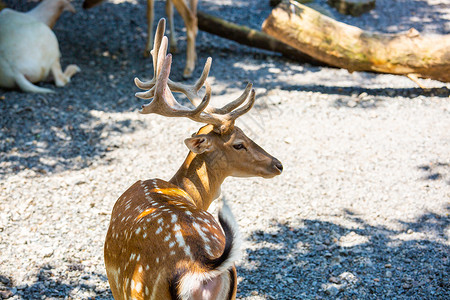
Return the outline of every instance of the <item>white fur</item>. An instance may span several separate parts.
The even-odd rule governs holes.
[[[224,279],[227,272],[241,256],[241,246],[242,242],[240,233],[238,228],[238,224],[235,219],[233,214],[224,196],[222,199],[222,207],[219,212],[223,219],[230,225],[233,232],[233,243],[230,255],[217,269],[202,273],[188,273],[184,275],[180,281],[180,287],[179,292],[182,300],[188,300],[192,299],[192,292],[197,289],[198,289],[202,282],[212,279],[219,276],[223,276]],[[224,285],[229,288],[229,283]]]
[[[69,82],[72,75],[79,71],[78,67],[74,65],[68,66],[65,72],[62,72],[60,64],[60,54],[59,45],[56,36],[50,28],[42,19],[47,18],[47,16],[39,13],[42,9],[35,9],[26,14],[9,9],[3,9],[0,13],[0,87],[7,88],[11,88],[18,87],[25,92],[46,93],[52,92],[52,90],[35,86],[33,83],[46,80],[51,72],[56,82],[57,86],[63,86]],[[39,6],[49,7],[49,4],[55,5],[58,2],[67,0],[44,0]],[[60,13],[62,11],[55,11],[53,16]]]

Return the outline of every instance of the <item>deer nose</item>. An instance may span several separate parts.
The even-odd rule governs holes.
[[[276,168],[280,171],[280,174],[283,170],[283,166],[279,160],[275,159],[274,160],[274,164]]]

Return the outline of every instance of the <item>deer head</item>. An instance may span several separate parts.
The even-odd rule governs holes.
[[[216,108],[209,105],[211,98],[211,88],[206,80],[210,70],[212,59],[208,57],[200,78],[192,85],[175,82],[169,79],[172,58],[171,54],[166,54],[169,40],[164,36],[165,26],[165,20],[161,18],[155,36],[154,47],[151,52],[154,67],[153,78],[144,82],[135,77],[135,85],[147,91],[135,93],[138,98],[147,99],[153,99],[149,104],[143,105],[140,113],[145,114],[154,113],[168,117],[186,117],[197,122],[208,124],[190,138],[186,139],[185,143],[191,152],[188,156],[184,168],[193,169],[192,163],[194,158],[210,172],[212,172],[219,186],[227,176],[247,177],[256,176],[268,178],[281,174],[283,168],[281,163],[244,134],[242,130],[235,125],[235,120],[250,110],[255,102],[255,92],[252,88],[252,83],[248,84],[241,96],[220,108]],[[173,92],[183,93],[195,107],[191,109],[181,104],[174,97]],[[170,182],[177,182],[177,176],[186,175],[186,170],[180,170]],[[203,97],[199,96],[199,91],[205,85],[206,91]]]

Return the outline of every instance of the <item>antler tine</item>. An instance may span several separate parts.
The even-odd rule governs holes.
[[[252,108],[255,102],[255,90],[253,89],[252,88],[249,99],[248,103],[242,107],[232,111],[229,113],[231,118],[234,120],[246,113]]]
[[[152,51],[151,49],[152,60],[153,58],[154,74],[155,79],[159,73],[158,72],[158,63],[162,63],[161,62],[159,58],[159,53],[161,52],[161,48],[160,47],[162,43],[164,37],[166,21],[164,18],[161,18],[158,23],[154,39],[154,43]],[[163,57],[165,57],[166,56],[167,46],[164,52]]]
[[[151,51],[152,58],[154,71],[153,78],[149,81],[144,82],[136,77],[134,80],[136,86],[141,89],[150,89],[154,86],[165,56],[167,52],[167,44],[162,48],[160,47],[164,45],[164,38],[168,38],[164,36],[165,28],[165,20],[163,17],[159,22],[156,31],[155,35],[153,48]],[[147,99],[152,97],[150,95]]]
[[[223,134],[230,131],[234,126],[235,120],[239,117],[246,113],[253,107],[255,100],[255,90],[252,89],[250,95],[248,102],[242,107],[229,112],[223,115],[219,114],[213,114],[216,115],[222,116],[222,120],[220,125],[216,126],[214,130],[220,134]],[[242,103],[241,99],[245,94],[244,101],[248,95],[247,88],[241,97],[231,103],[230,107],[235,106],[238,101]]]
[[[154,73],[155,71],[154,77],[157,78],[161,71],[161,69],[167,54],[168,42],[168,38],[165,36],[163,36],[160,45],[158,52],[156,54],[157,58],[156,59],[156,65],[154,65]]]
[[[186,95],[186,96],[194,106],[198,106],[202,99],[198,96],[198,92],[205,83],[207,78],[208,77],[212,62],[212,58],[208,57],[201,75],[194,85],[187,85],[182,83],[174,82],[169,79],[168,85],[173,92],[180,92]]]
[[[228,113],[232,111],[241,105],[247,98],[252,88],[252,83],[248,83],[245,90],[244,91],[237,99],[227,104],[221,108],[211,108],[208,112],[220,114],[224,114]]]
[[[155,54],[152,49],[152,56],[153,54],[157,55],[156,61],[156,65],[154,65],[155,73],[154,77],[151,81],[144,83],[137,78],[135,78],[135,83],[139,88],[144,89],[150,89],[144,92],[139,92],[134,95],[137,97],[143,99],[149,99],[153,97],[156,83],[157,83],[157,79],[161,71],[165,58],[167,51],[168,44],[168,40],[166,36],[164,36],[159,44],[160,44],[159,50]]]
[[[207,92],[201,103],[195,109],[190,109],[178,103],[174,97],[167,84],[169,79],[170,71],[172,60],[172,55],[168,54],[163,61],[159,75],[155,85],[152,89],[154,94],[153,99],[149,104],[142,106],[140,113],[145,114],[154,113],[169,117],[187,117],[193,119],[200,115],[207,106],[209,104],[211,91],[209,87],[207,87]]]

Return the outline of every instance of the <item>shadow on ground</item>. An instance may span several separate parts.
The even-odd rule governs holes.
[[[34,284],[22,284],[13,282],[9,277],[0,274],[0,299],[7,299],[13,296],[18,296],[18,299],[24,299],[28,300],[39,299],[71,299],[70,295],[73,293],[78,297],[83,294],[83,299],[113,299],[110,289],[106,287],[107,279],[105,275],[84,271],[84,265],[80,264],[69,265],[63,273],[57,271],[55,267],[49,264],[41,267],[36,276]],[[102,287],[98,286],[97,282],[103,282]],[[75,273],[79,276],[75,277],[73,274],[67,275],[70,273]]]
[[[134,77],[147,78],[152,71],[152,61],[142,56],[146,32],[145,1],[112,3],[106,2],[86,12],[81,8],[81,0],[74,2],[77,11],[75,15],[64,13],[54,28],[59,41],[62,55],[62,65],[77,64],[83,70],[74,77],[67,87],[57,88],[51,83],[39,84],[52,89],[57,93],[49,95],[33,95],[12,91],[0,90],[0,177],[31,169],[30,177],[88,167],[116,146],[108,141],[108,135],[112,132],[127,134],[144,125],[143,121],[127,121],[115,122],[98,116],[102,112],[119,113],[137,110],[143,102],[133,96],[138,91],[133,82]],[[264,87],[268,91],[276,88],[291,91],[317,92],[342,96],[333,106],[369,109],[377,108],[385,97],[402,97],[411,98],[418,95],[448,97],[450,91],[446,88],[435,88],[424,91],[415,88],[379,89],[357,87],[324,86],[311,79],[309,84],[301,84],[281,79],[279,75],[289,72],[302,74],[307,77],[322,70],[317,67],[301,68],[293,71],[289,62],[276,54],[247,47],[201,32],[198,38],[198,65],[193,78],[201,74],[201,66],[210,55],[214,58],[211,74],[222,87],[218,94],[225,94],[229,88],[243,89],[248,81],[254,82],[256,88]],[[267,9],[268,1],[237,1],[219,6],[212,1],[205,1],[200,8],[209,13],[218,13],[224,9],[231,10],[238,8],[247,10],[250,5],[255,5],[254,10],[261,11]],[[178,15],[175,20],[179,38],[179,53],[175,55],[172,70],[174,80],[180,80],[185,58],[186,41],[181,19]],[[35,2],[5,0],[5,5],[20,11],[26,11],[35,6]],[[262,16],[233,13],[230,21],[242,24],[260,22],[254,19]],[[164,16],[164,3],[158,0],[155,5],[155,15]],[[275,61],[278,71],[273,74],[271,61]],[[245,68],[250,60],[256,69]],[[355,100],[348,96],[365,94]]]
[[[446,182],[449,186],[450,184],[450,163],[442,162],[437,161],[439,162],[430,162],[430,163],[418,166],[417,168],[422,171],[424,175],[421,179],[427,181],[438,181],[440,180]]]
[[[403,223],[404,230],[398,231],[379,226],[371,226],[349,211],[345,211],[346,216],[358,224],[357,228],[348,228],[331,223],[317,220],[302,220],[303,226],[292,226],[274,221],[267,231],[257,231],[252,233],[249,239],[254,246],[246,251],[250,267],[238,267],[238,273],[243,279],[239,286],[238,297],[245,297],[259,295],[267,299],[333,299],[337,298],[346,299],[410,299],[414,298],[427,299],[448,299],[450,295],[449,273],[450,269],[448,235],[445,231],[450,224],[448,214],[450,207],[447,207],[447,212],[442,215],[426,213],[413,222]],[[259,286],[271,286],[270,290],[261,290]]]
[[[350,211],[343,212],[347,218],[356,224],[355,228],[349,228],[332,223],[318,220],[301,220],[301,225],[293,226],[274,220],[266,231],[255,231],[248,237],[252,245],[247,251],[246,267],[238,266],[238,275],[243,278],[238,287],[238,298],[260,295],[265,299],[334,299],[338,297],[344,299],[372,299],[380,297],[388,299],[410,299],[414,298],[427,299],[448,299],[450,295],[449,273],[450,269],[450,247],[448,246],[449,206],[444,214],[426,213],[411,222],[401,222],[404,228],[400,231],[378,226],[371,226]],[[0,293],[5,297],[15,295],[32,295],[38,298],[63,298],[69,296],[74,289],[80,289],[87,299],[112,299],[105,275],[86,271],[82,264],[68,264],[64,271],[51,265],[43,265],[36,276],[35,283],[30,285],[22,285],[11,280],[7,274],[0,274]],[[258,288],[271,286],[270,290]]]

